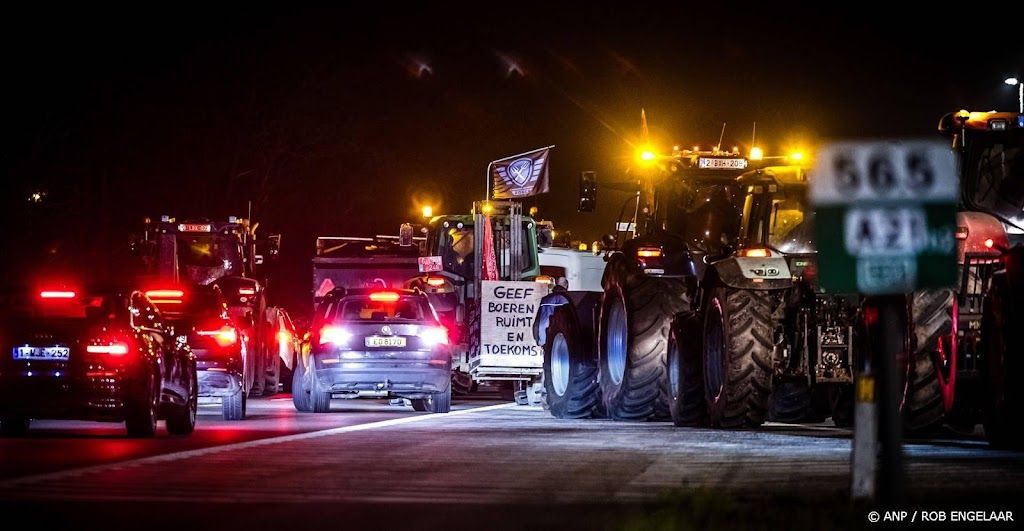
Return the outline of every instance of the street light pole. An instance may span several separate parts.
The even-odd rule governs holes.
[[[1017,112],[1024,114],[1024,83],[1016,77],[1010,77],[1006,79],[1005,78],[1004,83],[1011,86],[1018,86],[1018,93],[1019,111]]]

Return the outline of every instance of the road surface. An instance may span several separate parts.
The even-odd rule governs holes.
[[[771,424],[756,432],[674,428],[668,423],[621,423],[602,420],[558,421],[540,409],[485,399],[457,403],[453,414],[431,415],[381,401],[335,400],[329,414],[299,414],[285,397],[250,401],[250,418],[242,422],[223,422],[214,410],[204,411],[192,438],[174,438],[162,433],[153,440],[125,439],[120,425],[39,421],[28,438],[0,440],[0,511],[30,510],[45,520],[48,528],[81,528],[81,522],[102,522],[107,529],[139,524],[152,528],[205,529],[209,528],[272,529],[297,522],[365,524],[391,527],[459,529],[664,526],[733,527],[741,523],[791,525],[797,515],[813,527],[859,527],[866,524],[866,508],[848,504],[850,432],[823,425],[805,426]],[[952,437],[910,442],[907,446],[909,507],[951,509],[1018,509],[1024,490],[1024,453],[990,450],[981,439]]]

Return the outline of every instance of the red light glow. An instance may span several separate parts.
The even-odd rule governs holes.
[[[374,292],[369,295],[370,300],[376,302],[397,302],[399,299],[399,294],[395,292]]]
[[[77,295],[75,291],[67,290],[44,290],[39,293],[40,298],[45,299],[74,299]]]
[[[230,326],[225,325],[220,328],[213,330],[203,330],[197,331],[198,335],[206,337],[212,337],[217,344],[222,347],[225,347],[233,345],[238,342],[238,335],[236,329]]]
[[[126,355],[128,352],[128,345],[124,343],[111,343],[113,344],[101,345],[88,345],[86,348],[87,352],[97,354],[106,354],[116,356]]]

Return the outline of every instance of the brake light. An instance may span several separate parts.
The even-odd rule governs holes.
[[[255,295],[257,289],[253,288],[249,288],[243,287],[238,289],[238,295],[243,296],[248,296]]]
[[[428,277],[426,281],[427,285],[433,287],[441,287],[445,285],[445,279],[441,277]]]
[[[644,258],[653,258],[662,256],[662,251],[660,248],[652,247],[642,247],[637,250],[637,257]]]
[[[238,342],[238,335],[236,329],[227,325],[225,325],[220,328],[215,330],[205,330],[197,331],[198,335],[206,337],[212,337],[217,344],[222,347],[225,347],[233,345]]]
[[[738,252],[741,257],[756,258],[765,258],[770,256],[770,251],[765,248],[753,247],[755,248],[749,248],[743,249]]]
[[[369,295],[370,300],[376,302],[397,302],[399,299],[399,294],[395,292],[383,291],[381,292],[374,292]]]
[[[42,299],[74,299],[77,295],[75,291],[67,290],[44,290],[39,293],[39,297]]]
[[[335,345],[345,345],[353,335],[348,331],[340,327],[326,326],[321,329],[319,342],[320,344],[331,343]]]
[[[128,344],[118,342],[117,343],[94,345],[89,345],[85,348],[87,352],[97,354],[106,354],[116,356],[124,355],[128,353]]]
[[[447,345],[449,342],[447,331],[444,327],[429,327],[421,330],[418,335],[425,346]]]
[[[146,290],[145,295],[155,304],[182,304],[182,299],[184,296],[184,291],[179,289],[155,289],[153,290]]]

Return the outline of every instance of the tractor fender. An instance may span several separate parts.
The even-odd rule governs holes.
[[[535,341],[539,345],[544,345],[546,340],[546,333],[551,316],[553,315],[557,308],[567,305],[572,306],[572,302],[568,297],[568,293],[563,289],[556,288],[556,289],[541,299],[533,325],[533,333]]]
[[[751,290],[772,290],[789,288],[793,286],[792,276],[785,257],[773,257],[760,258],[746,257],[731,257],[715,262],[709,266],[713,271],[713,275],[723,284],[731,288]]]

